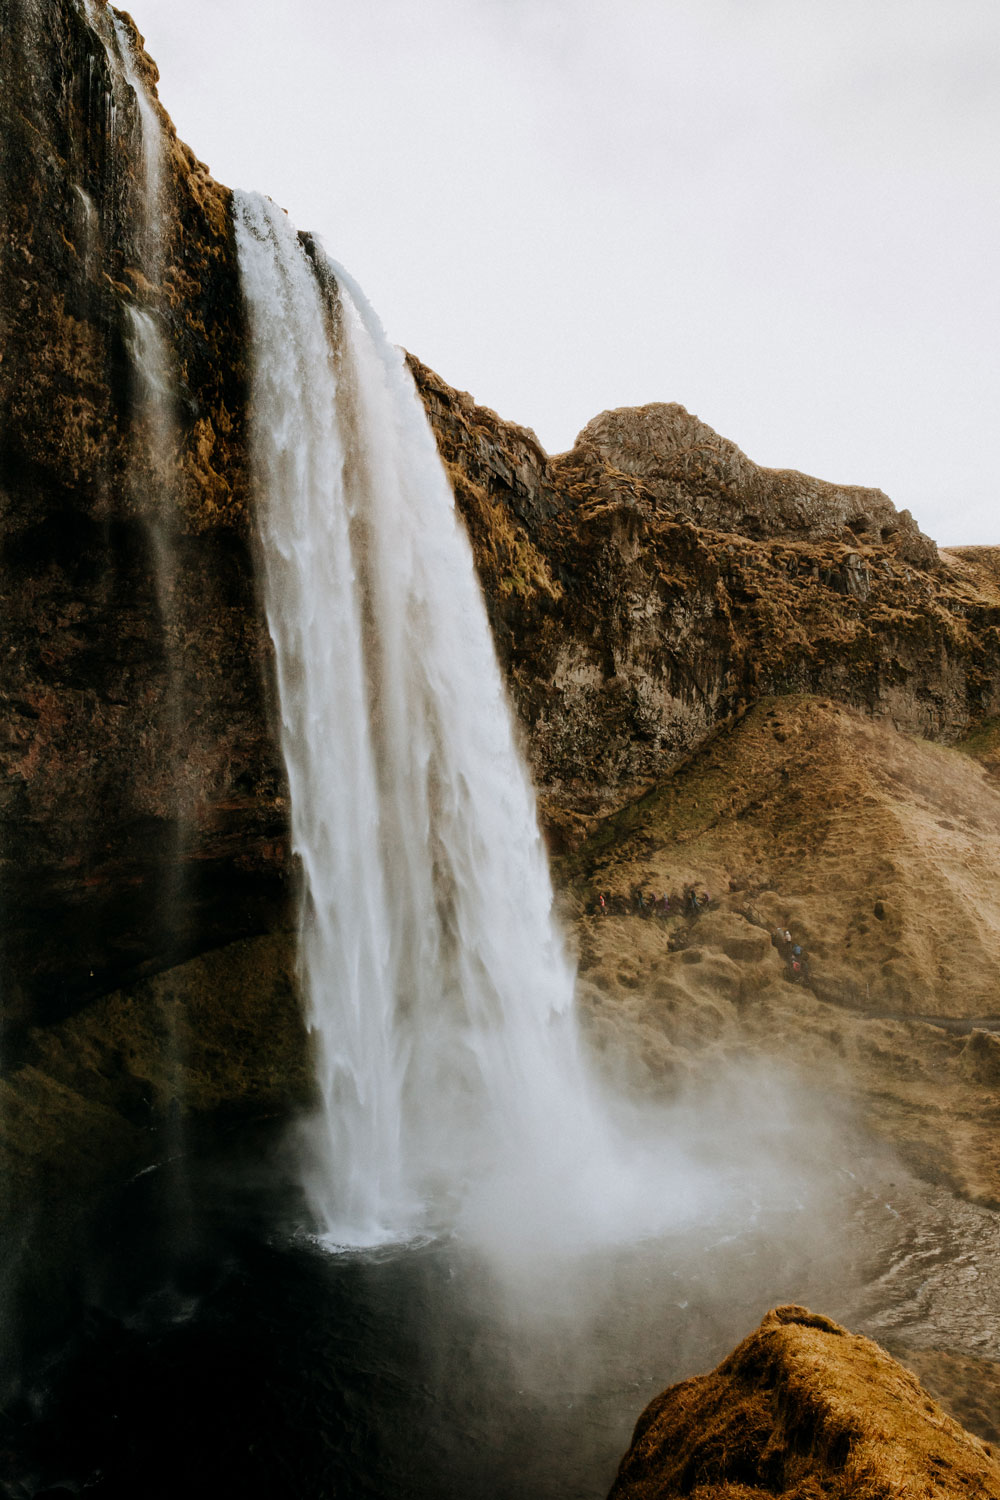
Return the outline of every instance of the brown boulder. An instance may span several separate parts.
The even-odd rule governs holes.
[[[1000,1497],[1000,1464],[992,1447],[966,1432],[931,1400],[915,1377],[876,1344],[800,1307],[787,1305],[769,1312],[759,1327],[712,1373],[686,1380],[655,1398],[640,1418],[608,1500],[664,1500],[687,1495],[694,1500],[748,1500],[761,1495],[798,1500],[940,1500]]]
[[[970,1080],[995,1088],[1000,1085],[1000,1033],[980,1028],[973,1028],[959,1058],[962,1074]]]

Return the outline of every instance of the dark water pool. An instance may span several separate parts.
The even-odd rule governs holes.
[[[983,1305],[999,1306],[997,1220],[847,1148],[814,1199],[709,1216],[658,1242],[572,1260],[514,1283],[454,1239],[362,1255],[329,1254],[308,1237],[306,1215],[282,1165],[259,1138],[202,1159],[167,1163],[139,1178],[102,1210],[81,1272],[78,1310],[56,1341],[27,1361],[28,1376],[0,1415],[5,1498],[75,1493],[126,1500],[185,1497],[337,1497],[594,1500],[606,1493],[641,1407],[666,1384],[715,1364],[778,1301],[803,1301],[875,1335],[999,1356],[998,1332],[982,1320]]]

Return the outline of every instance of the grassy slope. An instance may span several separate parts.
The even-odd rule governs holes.
[[[674,1088],[721,1068],[731,1058],[773,1059],[822,1091],[842,1098],[918,1172],[988,1206],[1000,1207],[1000,1038],[967,1020],[1000,1016],[1000,726],[988,726],[954,750],[901,735],[825,700],[790,697],[765,701],[713,737],[667,780],[605,822],[576,853],[558,862],[556,872],[578,947],[585,1014],[597,1046],[636,1052],[653,1088]],[[952,1354],[924,1350],[917,1359],[920,1376],[958,1417],[984,1436],[997,1436],[980,1409],[982,1392],[1000,1390],[1000,1368],[977,1359],[969,1372]],[[793,984],[768,934],[781,923],[811,955],[809,984]],[[636,888],[672,895],[670,919],[638,915],[632,894]],[[676,909],[690,884],[710,891],[713,907],[696,919]],[[601,892],[612,905],[611,916],[593,910]]]
[[[765,701],[713,739],[666,782],[604,824],[559,870],[578,939],[582,993],[592,1015],[628,1019],[655,1074],[680,1078],[711,1066],[714,1057],[746,1052],[789,1062],[859,1102],[868,1119],[917,1169],[984,1203],[1000,1205],[1000,1040],[968,1034],[967,1018],[1000,1017],[1000,785],[971,755],[900,735],[831,703],[802,697]],[[713,908],[696,919],[642,917],[628,909],[634,888],[673,893],[675,908],[690,883],[709,890]],[[809,984],[793,984],[768,935],[781,923],[810,955]],[[601,892],[611,899],[615,915],[597,916],[593,905]]]
[[[981,1202],[1000,1206],[1000,1043],[985,1031],[972,1036],[968,1021],[1000,1016],[1000,782],[973,755],[904,736],[822,699],[767,699],[717,735],[670,778],[603,825],[557,868],[579,945],[582,996],[593,1015],[628,1020],[653,1073],[678,1079],[711,1068],[712,1059],[738,1052],[780,1059],[856,1100],[871,1123],[919,1170]],[[700,917],[644,918],[626,909],[635,886],[680,896],[690,882],[709,889],[713,908]],[[779,923],[810,953],[810,984],[794,984],[768,937]],[[594,902],[603,891],[622,913],[595,916]]]

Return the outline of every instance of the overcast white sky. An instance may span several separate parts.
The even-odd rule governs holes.
[[[589,417],[608,407],[677,399],[763,464],[798,468],[831,480],[880,486],[941,543],[1000,542],[996,434],[1000,403],[1000,2],[991,0],[267,0],[130,0],[136,21],[161,69],[160,95],[182,135],[223,183],[266,191],[359,277],[392,338],[504,416],[533,427],[550,452],[566,448]]]

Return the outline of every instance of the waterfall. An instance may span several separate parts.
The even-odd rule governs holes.
[[[165,147],[160,116],[140,72],[129,27],[112,6],[100,7],[92,0],[81,0],[84,16],[103,48],[112,80],[106,101],[106,133],[109,146],[114,148],[123,104],[138,126],[138,153],[125,149],[125,161],[138,167],[124,196],[130,210],[125,239],[136,272],[134,298],[124,306],[125,340],[132,366],[135,397],[133,409],[133,452],[128,484],[138,513],[142,516],[153,556],[157,605],[164,637],[171,635],[175,568],[172,539],[175,528],[176,474],[180,438],[177,403],[177,369],[165,322],[165,301],[161,287],[164,265],[163,225],[169,213],[164,180]],[[85,264],[90,277],[102,233],[96,206],[85,188],[75,185],[82,212]],[[168,711],[174,738],[181,732],[177,680],[172,683]],[[120,170],[117,153],[111,151],[111,171]],[[175,664],[168,660],[168,669],[176,680]]]
[[[139,415],[144,432],[144,458],[158,493],[154,504],[145,504],[156,560],[161,613],[166,618],[172,581],[170,551],[166,538],[170,526],[169,507],[162,502],[170,489],[178,439],[176,400],[176,375],[162,324],[163,219],[164,215],[163,167],[164,147],[161,122],[136,64],[129,32],[120,17],[110,10],[114,47],[107,50],[113,71],[134,94],[141,135],[141,167],[136,235],[141,270],[147,284],[144,307],[132,305],[126,310],[129,322],[129,348],[137,378]]]
[[[105,113],[110,178],[101,201],[105,212],[118,200],[125,206],[125,219],[102,228],[96,208],[85,189],[76,188],[86,219],[85,248],[90,272],[96,248],[121,243],[133,292],[120,311],[132,374],[127,487],[149,554],[152,598],[163,656],[157,729],[164,742],[173,772],[162,815],[169,834],[157,869],[156,908],[160,947],[171,955],[183,947],[185,932],[184,822],[187,795],[183,770],[186,725],[176,542],[178,526],[180,432],[177,359],[171,340],[162,284],[165,260],[164,232],[172,209],[167,180],[165,142],[161,119],[138,64],[131,28],[113,8],[82,0],[84,15],[103,48],[111,78]],[[163,1061],[178,1106],[184,1095],[184,1049],[172,1007],[168,1009]],[[165,1135],[168,1160],[177,1162],[186,1150],[183,1110],[176,1106],[169,1114]],[[176,1212],[180,1221],[186,1212],[186,1189],[178,1185]]]
[[[521,761],[470,550],[427,419],[400,351],[390,345],[356,283],[312,242],[299,239],[285,214],[259,195],[236,193],[233,213],[252,344],[252,439],[267,616],[275,648],[283,746],[290,787],[292,839],[302,870],[300,964],[322,1100],[306,1187],[330,1243],[372,1245],[493,1216],[539,1223],[561,1214],[580,1232],[597,1217],[595,1172],[603,1193],[623,1163],[609,1161],[614,1135],[583,1068],[573,1007],[574,978],[553,919],[552,892],[531,787]]]

